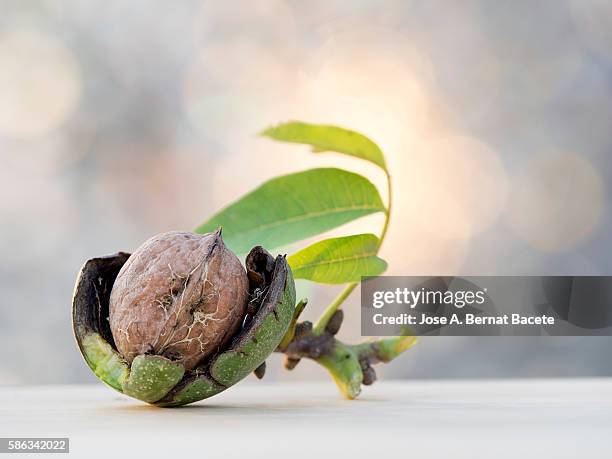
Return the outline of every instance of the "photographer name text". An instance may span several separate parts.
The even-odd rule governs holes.
[[[495,325],[531,325],[538,326],[555,324],[555,318],[547,315],[522,315],[517,313],[494,316],[485,316],[467,313],[461,316],[455,313],[450,315],[450,317],[442,316],[436,316],[425,313],[402,313],[394,315],[386,315],[382,313],[377,313],[373,315],[372,320],[375,325],[436,325],[440,326],[449,325],[476,325],[480,326]]]

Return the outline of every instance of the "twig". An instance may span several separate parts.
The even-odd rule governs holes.
[[[352,399],[358,396],[361,391],[361,385],[371,385],[376,379],[376,374],[372,365],[382,362],[389,362],[417,342],[415,336],[401,336],[375,340],[353,345],[343,343],[335,337],[341,326],[343,318],[343,310],[337,310],[330,319],[322,333],[315,334],[311,322],[302,322],[296,324],[291,342],[285,348],[276,350],[285,354],[285,368],[291,370],[299,363],[302,358],[309,358],[324,366],[330,373],[342,394],[347,398]]]

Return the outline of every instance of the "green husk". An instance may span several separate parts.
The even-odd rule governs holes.
[[[130,366],[116,350],[108,325],[108,303],[113,283],[121,267],[130,255],[123,253],[89,260],[84,266],[77,280],[73,302],[73,326],[78,345],[87,363],[100,380],[122,393],[157,406],[178,406],[199,401],[217,394],[237,383],[262,364],[278,345],[289,328],[295,308],[295,288],[292,274],[284,256],[273,259],[262,247],[256,247],[247,258],[247,266],[261,265],[262,273],[260,277],[271,279],[265,287],[266,292],[257,311],[246,327],[241,330],[226,349],[219,352],[193,371],[186,372],[183,366],[162,356],[152,355],[141,355],[136,357]]]

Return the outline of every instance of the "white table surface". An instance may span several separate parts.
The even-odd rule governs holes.
[[[279,384],[253,381],[241,384],[209,400],[178,409],[155,408],[125,397],[102,385],[18,387],[0,387],[0,437],[70,437],[70,457],[131,458],[149,457],[178,458],[330,458],[384,457],[411,458],[567,458],[612,458],[612,379],[552,380],[530,380],[440,382],[379,382],[365,390],[359,400],[347,401],[340,398],[331,382]]]

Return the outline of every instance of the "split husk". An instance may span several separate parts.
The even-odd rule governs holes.
[[[192,370],[186,370],[182,364],[161,355],[141,354],[134,358],[130,365],[117,350],[108,322],[110,294],[117,275],[131,255],[124,252],[88,260],[83,267],[77,279],[73,299],[73,328],[79,348],[89,366],[99,379],[120,392],[143,401],[159,406],[178,406],[202,400],[217,394],[232,386],[257,369],[260,375],[266,359],[277,347],[287,332],[293,316],[295,307],[295,288],[292,274],[284,256],[273,257],[261,247],[257,246],[251,250],[246,259],[247,274],[249,281],[249,306],[241,328],[224,347],[208,357]]]

